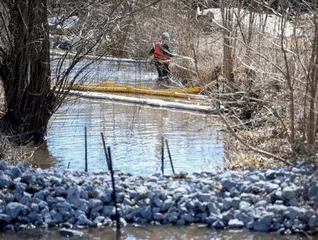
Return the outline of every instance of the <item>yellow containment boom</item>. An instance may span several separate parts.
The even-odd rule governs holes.
[[[105,82],[107,83],[100,84],[78,85],[73,85],[72,90],[84,91],[105,92],[128,93],[135,94],[139,94],[154,95],[172,97],[184,98],[188,98],[192,96],[191,95],[200,93],[203,89],[200,87],[189,88],[183,89],[152,89],[143,87],[139,87],[127,86],[116,84],[109,82]]]

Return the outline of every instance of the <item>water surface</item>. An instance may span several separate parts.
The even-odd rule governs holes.
[[[50,121],[48,131],[47,146],[50,153],[56,160],[56,167],[67,168],[83,171],[85,166],[85,126],[87,130],[87,141],[88,171],[94,171],[107,170],[101,133],[105,135],[106,145],[110,147],[115,169],[127,172],[136,175],[148,175],[160,171],[161,167],[162,137],[167,139],[170,152],[176,172],[213,171],[223,168],[223,139],[222,134],[219,130],[220,124],[216,116],[176,110],[156,108],[138,105],[99,100],[72,98],[54,115]],[[167,147],[165,144],[165,173],[172,174]]]

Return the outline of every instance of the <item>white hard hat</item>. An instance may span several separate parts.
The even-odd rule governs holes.
[[[169,39],[170,41],[170,36],[168,32],[164,32],[162,35],[162,39]]]

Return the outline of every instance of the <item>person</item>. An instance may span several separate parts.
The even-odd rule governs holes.
[[[158,81],[162,80],[167,79],[170,77],[171,73],[169,69],[169,65],[171,62],[171,58],[174,56],[170,51],[168,44],[170,40],[170,36],[168,32],[164,32],[161,38],[161,42],[154,45],[150,51],[150,52],[153,56],[154,63],[158,72]]]

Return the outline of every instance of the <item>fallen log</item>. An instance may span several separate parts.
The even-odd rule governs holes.
[[[166,101],[159,99],[147,99],[132,97],[123,96],[111,94],[95,92],[81,91],[72,90],[68,93],[71,95],[74,95],[82,97],[97,99],[104,99],[112,101],[116,101],[133,103],[158,107],[169,108],[183,109],[185,110],[202,112],[207,113],[214,113],[217,111],[216,110],[213,106],[209,106],[193,104],[182,103],[178,102]]]

